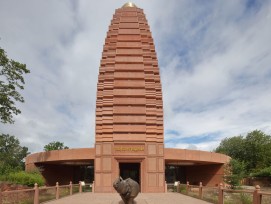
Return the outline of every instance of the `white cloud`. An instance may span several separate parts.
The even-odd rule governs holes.
[[[188,36],[190,42],[195,38],[202,38],[202,42],[198,42],[197,48],[191,47],[192,51],[192,55],[184,59],[178,54],[172,56],[172,62],[163,64],[162,73],[165,107],[165,127],[169,129],[177,130],[183,134],[176,137],[188,137],[206,134],[214,134],[219,131],[218,141],[226,136],[231,136],[245,133],[254,129],[261,129],[270,133],[271,131],[269,115],[271,106],[269,102],[271,99],[270,90],[271,78],[271,47],[268,42],[271,30],[267,25],[270,18],[270,6],[264,5],[254,12],[245,11],[245,4],[239,4],[235,5],[230,2],[230,8],[226,5],[220,6],[215,9],[215,12],[203,17],[202,21],[204,22],[206,17],[210,21],[205,29],[204,34],[195,26],[192,30],[198,32],[192,36]],[[181,31],[175,30],[175,36],[179,33],[185,33],[181,28]],[[181,60],[190,62],[190,64],[181,63]],[[203,145],[198,145],[199,149],[205,149]],[[185,67],[186,66],[191,66],[192,70]],[[188,32],[191,27],[187,25]],[[232,8],[237,8],[234,13]],[[202,27],[202,23],[197,26]],[[221,11],[222,15],[217,14]]]
[[[221,139],[227,136],[239,135],[258,128],[271,134],[271,102],[271,47],[269,41],[271,34],[269,23],[271,19],[271,9],[270,1],[263,2],[256,5],[248,5],[245,0],[233,1],[219,1],[200,4],[196,1],[142,1],[134,1],[139,7],[143,8],[149,22],[155,43],[161,72],[163,91],[165,122],[165,134],[169,129],[181,133],[177,135],[164,134],[168,146],[208,150],[214,149]],[[0,19],[1,37],[0,44],[7,52],[8,56],[21,62],[26,63],[31,72],[26,78],[26,85],[23,93],[26,103],[19,104],[22,114],[16,117],[16,122],[13,126],[0,124],[1,132],[13,134],[17,136],[23,144],[29,147],[32,152],[41,151],[44,145],[54,140],[62,141],[69,147],[84,147],[93,146],[95,130],[95,112],[96,86],[100,59],[106,33],[115,9],[121,6],[127,1],[107,1],[103,0],[98,2],[82,1],[13,1],[0,2]],[[205,142],[200,141],[170,143],[170,139],[180,140],[191,137],[195,138],[210,134],[214,140]]]

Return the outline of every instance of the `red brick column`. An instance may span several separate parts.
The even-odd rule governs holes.
[[[34,204],[39,204],[39,190],[38,185],[39,184],[35,183],[34,188],[35,192],[34,190]]]

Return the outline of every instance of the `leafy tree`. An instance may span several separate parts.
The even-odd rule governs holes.
[[[253,130],[255,131],[248,133],[245,139],[245,153],[246,157],[247,169],[253,171],[257,171],[262,169],[271,165],[271,136],[266,134],[261,131],[257,130]]]
[[[0,174],[5,174],[11,172],[9,171],[14,171],[23,170],[24,168],[24,163],[23,159],[29,154],[28,149],[27,147],[21,146],[19,140],[13,136],[11,136],[7,134],[0,134]]]
[[[246,135],[245,137],[240,136],[230,137],[232,138],[227,138],[221,141],[220,145],[215,149],[216,152],[226,154],[232,158],[238,161],[243,163],[245,167],[245,171],[247,175],[258,171],[271,165],[271,136],[266,134],[259,130],[254,130]]]
[[[8,58],[4,50],[0,47],[0,121],[3,123],[14,123],[13,117],[14,113],[16,116],[22,112],[15,106],[15,102],[24,102],[24,99],[18,91],[24,89],[24,83],[25,85],[24,79],[22,75],[30,72],[26,67],[26,65],[13,60]]]
[[[44,146],[44,151],[60,150],[65,149],[69,149],[69,147],[65,146],[64,147],[64,143],[58,141],[54,141],[52,142],[51,142],[48,144]]]
[[[245,142],[243,137],[241,136],[233,136],[235,137],[227,138],[223,139],[220,144],[215,150],[215,152],[220,153],[226,154],[226,155],[230,156],[230,157],[235,159],[242,160],[245,158]]]

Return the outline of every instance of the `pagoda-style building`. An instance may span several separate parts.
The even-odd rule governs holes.
[[[95,148],[60,150],[29,155],[26,160],[26,170],[30,170],[36,166],[42,167],[44,176],[48,184],[54,185],[57,180],[62,184],[72,181],[76,183],[81,180],[88,182],[95,181],[95,192],[115,192],[112,185],[113,181],[119,176],[136,180],[140,185],[141,192],[165,192],[165,181],[169,183],[176,181],[183,183],[189,180],[191,184],[197,184],[202,181],[204,185],[214,186],[223,181],[223,166],[230,158],[221,154],[196,150],[172,149],[164,147],[163,108],[161,83],[157,58],[154,43],[146,17],[142,10],[132,3],[127,3],[121,8],[117,9],[110,24],[104,44],[97,85],[96,120]]]

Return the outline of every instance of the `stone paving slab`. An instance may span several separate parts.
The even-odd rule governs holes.
[[[45,203],[47,204],[101,204],[123,204],[123,202],[120,197],[117,193],[83,193],[81,194],[77,194],[56,200],[48,202]],[[187,204],[211,204],[208,202],[204,201],[194,198],[180,194],[174,193],[140,193],[136,198],[134,203],[137,204],[176,204],[180,203]]]

